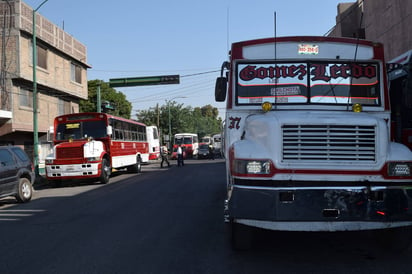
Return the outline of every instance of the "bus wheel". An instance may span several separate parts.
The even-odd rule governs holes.
[[[235,250],[247,250],[251,248],[253,243],[254,233],[254,228],[242,224],[236,223],[232,221],[230,225],[231,225],[231,236],[232,248]]]
[[[100,182],[103,184],[105,184],[109,182],[109,180],[111,172],[111,168],[109,163],[107,159],[104,158],[102,161],[101,170]]]
[[[137,173],[141,173],[141,160],[140,156],[137,156],[136,161],[136,163],[132,165],[127,168],[128,172]]]

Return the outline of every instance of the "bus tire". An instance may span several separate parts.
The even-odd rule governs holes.
[[[107,184],[109,182],[111,171],[111,169],[109,161],[105,158],[103,158],[101,166],[101,170],[100,181],[102,184]]]
[[[138,156],[136,160],[135,168],[135,172],[137,173],[141,173],[142,172],[141,168],[142,170],[142,164],[141,164],[142,162],[140,156]]]
[[[141,164],[142,162],[140,156],[137,156],[136,161],[137,162],[133,165],[128,167],[127,169],[129,172],[136,173],[141,173]]]
[[[242,224],[236,223],[232,221],[231,224],[231,240],[232,248],[235,250],[248,250],[252,248],[254,235],[254,228]]]

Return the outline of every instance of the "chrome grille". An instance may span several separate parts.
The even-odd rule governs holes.
[[[375,126],[338,125],[282,125],[283,145],[282,158],[284,162],[305,161],[311,162],[318,161],[322,162],[327,161],[345,161],[349,162],[358,161],[363,162],[376,160],[376,151]]]

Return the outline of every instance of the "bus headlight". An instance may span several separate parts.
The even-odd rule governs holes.
[[[411,176],[411,171],[412,163],[406,162],[392,162],[388,164],[388,175],[391,176]]]
[[[45,159],[45,164],[53,164],[53,159]]]
[[[270,160],[235,160],[234,167],[234,173],[241,175],[243,174],[246,175],[270,175],[271,173],[271,168],[272,164]]]

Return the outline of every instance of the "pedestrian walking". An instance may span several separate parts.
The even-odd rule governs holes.
[[[213,146],[211,145],[208,146],[209,154],[209,159],[213,160],[215,159],[214,150]]]
[[[178,167],[183,166],[184,166],[183,151],[182,147],[181,146],[180,144],[177,149],[177,159]]]
[[[165,162],[166,162],[168,167],[170,167],[170,164],[168,160],[168,151],[166,146],[162,146],[160,149],[161,161],[160,167],[163,168],[164,161]]]

